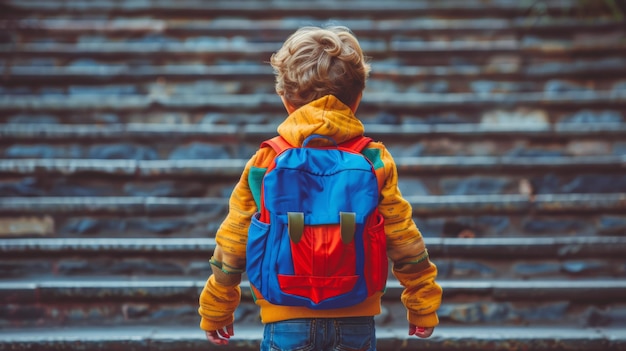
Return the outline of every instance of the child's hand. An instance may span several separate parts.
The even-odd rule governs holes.
[[[431,336],[434,330],[434,327],[419,327],[412,324],[409,324],[409,335],[414,335],[421,338],[427,338]]]
[[[224,328],[212,331],[205,331],[206,337],[208,341],[216,345],[227,345],[231,336],[234,336],[234,329],[233,324],[225,326]]]

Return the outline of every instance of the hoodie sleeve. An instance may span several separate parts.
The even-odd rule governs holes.
[[[435,327],[438,323],[438,318],[436,313],[441,303],[442,289],[435,281],[437,274],[437,268],[430,260],[421,234],[413,220],[413,211],[409,202],[403,198],[398,187],[398,174],[396,165],[390,153],[383,146],[380,150],[380,156],[385,172],[385,181],[382,188],[379,209],[385,220],[385,230],[387,237],[388,255],[393,265],[392,272],[404,288],[401,299],[407,310],[407,318],[410,323],[422,327]]]
[[[247,163],[239,181],[235,187],[230,198],[228,215],[221,225],[216,234],[216,247],[210,261],[213,273],[208,279],[200,296],[198,311],[201,317],[200,328],[209,331],[219,329],[233,323],[235,310],[239,304],[241,295],[240,287],[241,275],[245,271],[246,257],[247,232],[253,214],[257,211],[257,206],[249,184],[249,177],[251,169],[258,158],[258,152]]]

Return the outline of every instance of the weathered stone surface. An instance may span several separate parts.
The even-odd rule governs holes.
[[[102,238],[98,239],[84,238],[32,239],[6,239],[0,240],[0,249],[5,257],[11,254],[20,254],[30,257],[39,257],[77,255],[83,255],[87,257],[91,257],[97,254],[108,256],[116,254],[136,256],[146,255],[151,257],[162,256],[169,257],[173,255],[181,254],[186,258],[194,257],[199,254],[208,261],[208,254],[215,249],[215,240],[211,238],[136,238],[132,238]]]
[[[467,324],[488,322],[493,323],[503,322],[506,318],[506,316],[509,312],[507,306],[494,304],[483,304],[477,303],[475,304],[455,305],[450,312],[449,317],[453,321]]]
[[[159,275],[184,276],[186,268],[179,263],[169,261],[141,259],[136,258],[132,259],[101,259],[94,258],[90,259],[68,259],[60,260],[57,264],[56,270],[60,276],[78,276],[83,275],[96,276],[135,275]]]
[[[38,144],[40,145],[12,145],[5,149],[4,154],[5,158],[39,158],[43,159],[56,158],[82,158],[83,156],[82,150],[77,145],[65,147],[63,146],[57,147],[50,145]]]
[[[4,258],[0,263],[0,279],[28,277],[29,276],[44,276],[52,274],[51,267],[52,269],[50,262],[46,262],[41,260],[23,261],[25,260],[11,260]]]
[[[0,182],[0,194],[3,196],[28,196],[43,195],[42,190],[37,188],[37,179],[33,177],[27,177],[27,176],[20,179],[11,179]]]
[[[90,147],[87,154],[90,159],[120,159],[143,160],[154,160],[160,158],[154,149],[140,145],[126,144],[115,144],[111,145],[98,145]]]
[[[521,126],[525,125],[542,126],[548,125],[549,123],[548,117],[545,111],[541,110],[532,110],[520,109],[513,112],[500,111],[502,110],[495,111],[491,111],[482,116],[481,122],[482,124],[491,126],[498,125],[512,125]]]
[[[547,235],[557,233],[570,233],[584,231],[586,230],[587,223],[581,220],[575,219],[547,219],[535,218],[533,219],[528,219],[523,225],[524,231],[536,234],[545,234]]]
[[[207,187],[199,182],[190,182],[160,181],[148,183],[149,182],[133,181],[124,184],[124,194],[130,196],[195,196],[203,194],[207,191]]]
[[[0,237],[38,236],[51,236],[55,231],[55,226],[54,219],[50,216],[44,216],[40,217],[10,217],[0,218]]]
[[[72,218],[60,224],[58,232],[59,236],[95,235],[122,236],[126,233],[132,233],[133,236],[162,235],[181,234],[188,237],[194,235],[207,235],[208,230],[203,227],[204,222],[209,221],[218,220],[210,216],[204,216],[188,217],[160,218],[94,218],[90,217],[76,218]]]
[[[159,107],[164,111],[179,110],[191,111],[201,109],[231,110],[236,109],[244,111],[262,110],[279,111],[284,108],[277,97],[271,94],[240,94],[236,95],[225,95],[201,96],[191,95],[172,97],[155,97],[140,95],[131,95],[120,97],[105,95],[100,97],[89,95],[82,97],[70,96],[66,97],[17,95],[13,96],[0,96],[0,111],[29,111],[33,112],[50,111],[70,111],[74,112],[107,111],[128,112],[146,110],[152,106]],[[368,99],[362,101],[363,110],[410,109],[417,111],[460,109],[485,109],[500,106],[512,106],[523,104],[534,106],[544,106],[553,108],[561,106],[575,106],[583,108],[601,105],[608,106],[623,106],[626,100],[626,92],[588,91],[570,91],[557,93],[547,96],[543,93],[527,92],[510,94],[496,93],[485,95],[478,95],[470,93],[453,93],[447,94],[425,93],[399,93],[373,92],[368,95]]]
[[[59,119],[55,116],[44,114],[17,114],[7,119],[7,125],[23,125],[42,124],[47,126],[59,124]]]
[[[504,188],[510,185],[510,180],[504,178],[492,177],[467,177],[465,178],[458,178],[446,179],[442,181],[441,187],[444,195],[466,195],[489,194],[496,194],[503,193]]]
[[[169,154],[168,158],[174,160],[204,160],[225,159],[230,158],[228,150],[223,146],[196,142],[188,145],[182,145],[174,150]]]
[[[571,115],[566,117],[559,121],[559,123],[616,123],[614,124],[621,123],[624,119],[622,112],[611,110],[596,111],[585,109],[583,109]]]
[[[520,276],[526,278],[531,277],[535,278],[543,276],[553,276],[558,275],[561,269],[561,265],[557,263],[541,263],[537,264],[525,263],[518,263],[520,264],[515,264],[513,268],[515,273]]]
[[[494,277],[496,272],[493,268],[479,262],[473,261],[467,261],[455,260],[457,261],[448,262],[448,267],[443,269],[449,273],[447,274],[442,274],[442,277],[458,278],[462,279],[473,278],[478,279],[483,278]],[[440,265],[446,265],[447,261],[442,261]]]
[[[626,216],[604,216],[600,219],[600,223],[599,227],[600,233],[605,234],[621,234],[626,233]]]
[[[0,125],[0,135],[7,140],[35,140],[43,138],[50,140],[90,141],[94,140],[111,141],[119,139],[153,141],[157,138],[160,143],[170,141],[175,142],[204,137],[214,140],[247,140],[257,143],[276,134],[276,125],[284,119],[284,114],[268,115],[260,114],[252,115],[240,114],[233,116],[224,113],[208,115],[198,123],[192,123],[188,118],[178,123],[168,120],[166,116],[152,124],[145,121],[134,123],[122,124],[115,120],[104,120],[100,114],[92,115],[88,113],[83,115],[83,124],[71,124],[39,123],[37,114],[19,114],[24,123],[12,123],[10,118],[6,124]],[[436,140],[444,136],[465,139],[483,139],[487,137],[496,137],[513,136],[519,139],[547,140],[553,143],[558,140],[567,139],[577,141],[580,136],[620,137],[626,134],[626,129],[620,120],[607,122],[595,121],[557,122],[553,127],[548,124],[471,123],[470,116],[454,114],[437,114],[432,116],[416,117],[407,116],[400,120],[400,116],[390,116],[394,121],[387,121],[384,117],[376,122],[376,117],[364,121],[367,134],[380,139],[391,146],[398,140],[415,142],[415,137],[419,136],[419,140]],[[515,115],[522,112],[516,111],[501,111],[496,113]],[[86,122],[98,123],[103,125],[84,124]],[[363,117],[368,115],[363,111]]]
[[[415,338],[409,338],[401,332],[382,328],[379,332],[377,348],[383,350],[410,350],[419,349],[436,351],[466,350],[474,351],[492,348],[499,350],[518,349],[530,349],[539,351],[556,350],[572,350],[579,351],[609,349],[620,350],[624,343],[624,334],[617,330],[610,330],[605,334],[592,329],[572,330],[561,328],[548,328],[540,326],[505,328],[496,326],[488,328],[480,327],[463,328],[459,327],[443,328],[432,339],[422,340]],[[10,330],[11,334],[4,338],[0,350],[31,350],[44,348],[54,350],[86,348],[101,350],[108,349],[145,350],[156,347],[161,350],[177,350],[181,351],[202,349],[207,347],[207,343],[202,332],[193,324],[175,327],[147,328],[138,327],[110,328],[105,331],[97,327],[100,332],[98,337],[87,338],[86,334],[95,332],[96,328],[59,330],[55,329],[41,330],[37,329],[37,333],[25,334]],[[228,349],[239,350],[258,350],[262,329],[256,326],[248,328],[239,328],[236,337],[231,340]],[[50,341],[52,335],[54,341]]]

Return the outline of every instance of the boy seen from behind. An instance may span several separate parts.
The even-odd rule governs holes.
[[[364,126],[355,115],[361,100],[370,68],[355,36],[345,27],[336,26],[326,28],[304,27],[292,34],[270,60],[276,76],[276,89],[289,115],[278,127],[277,132],[289,146],[301,149],[306,139],[306,147],[322,148],[345,144],[364,136]],[[408,334],[423,338],[429,337],[438,323],[437,311],[441,303],[442,289],[435,281],[437,273],[436,267],[430,260],[422,237],[412,218],[412,208],[399,192],[397,168],[392,156],[382,143],[373,141],[366,144],[361,152],[371,164],[378,177],[377,210],[383,222],[387,256],[392,264],[392,272],[404,288],[401,299],[407,310]],[[248,232],[251,223],[262,207],[263,181],[266,171],[274,165],[277,152],[264,144],[249,160],[230,198],[228,215],[216,233],[216,247],[211,260],[213,274],[209,277],[200,297],[201,329],[205,330],[208,341],[218,345],[225,345],[234,334],[234,312],[240,301],[240,288],[241,276],[250,262],[248,243]],[[261,350],[287,350],[305,347],[316,350],[355,349],[362,350],[376,350],[374,316],[381,312],[381,298],[384,291],[376,291],[356,304],[320,309],[309,306],[285,305],[269,301],[253,285],[253,291],[264,327]],[[319,136],[313,140],[307,139],[313,135]],[[300,192],[308,189],[293,189]]]

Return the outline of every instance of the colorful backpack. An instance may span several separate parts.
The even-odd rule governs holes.
[[[278,154],[264,175],[261,192],[260,211],[253,216],[248,234],[246,270],[254,296],[259,293],[272,304],[292,306],[302,306],[314,309],[330,309],[351,306],[359,303],[376,292],[385,290],[388,271],[388,264],[383,219],[377,210],[382,182],[378,180],[372,164],[361,152],[372,139],[364,137],[358,137],[338,146],[329,136],[313,135],[304,140],[302,147],[292,147],[281,136],[263,142],[260,146],[271,146]],[[325,147],[308,147],[309,142],[317,137],[332,140],[334,145]]]

